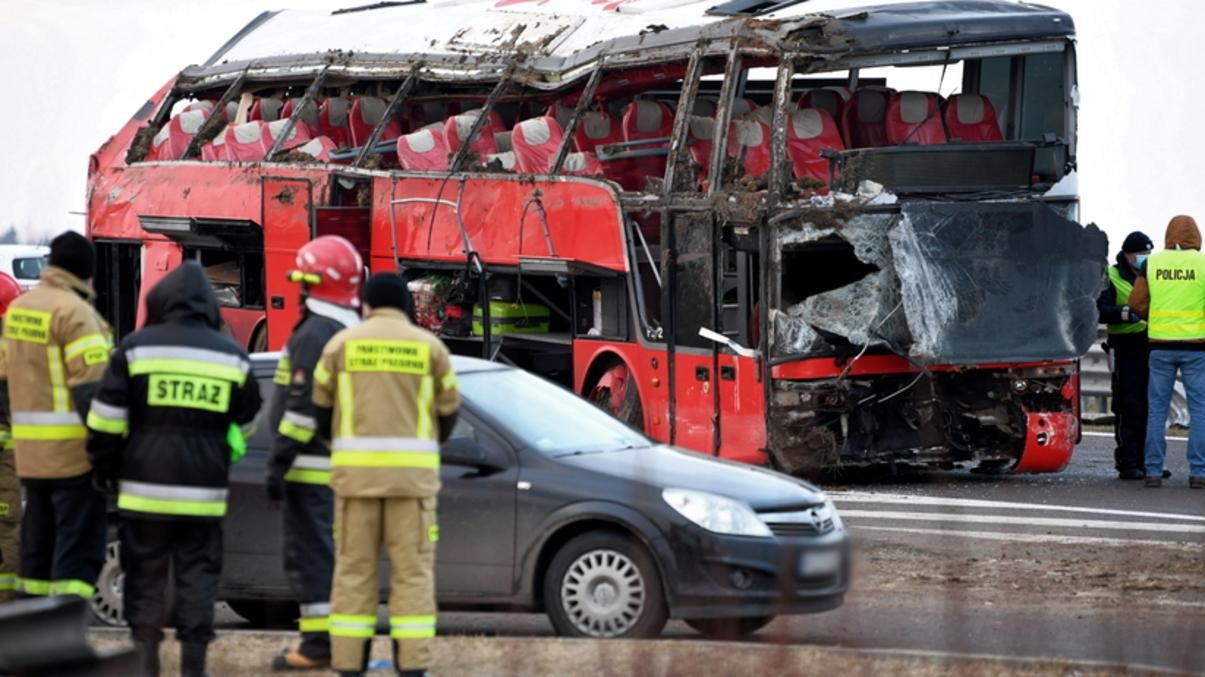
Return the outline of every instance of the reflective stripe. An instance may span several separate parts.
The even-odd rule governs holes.
[[[47,358],[53,401],[53,409],[57,412],[67,412],[71,410],[68,404],[68,394],[63,373],[63,364],[60,347],[50,344],[47,348]]]
[[[442,391],[454,390],[458,388],[458,380],[454,371],[449,368],[449,371],[442,377],[440,382]]]
[[[440,456],[436,453],[425,452],[371,451],[346,451],[332,453],[332,466],[337,467],[397,467],[431,469],[437,469],[440,465]]]
[[[303,617],[308,617],[329,616],[331,607],[329,603],[318,603],[304,604],[300,605],[300,615]]]
[[[285,386],[289,385],[290,381],[290,359],[287,351],[283,351],[278,361],[274,374],[274,383],[278,385]]]
[[[75,595],[86,599],[91,597],[95,594],[95,590],[94,586],[81,580],[69,579],[70,580],[51,581],[49,587],[49,595]]]
[[[87,426],[94,430],[115,435],[125,435],[128,431],[128,408],[111,405],[97,399],[92,401],[87,419]]]
[[[17,440],[65,440],[86,438],[87,431],[78,415],[73,412],[12,412],[12,437]]]
[[[101,348],[107,351],[111,344],[107,336],[100,334],[92,334],[80,338],[67,344],[64,348],[64,359],[69,361],[82,354],[90,348]]]
[[[285,474],[283,480],[301,484],[322,485],[326,486],[330,484],[330,478],[331,474],[329,470],[312,470],[295,468],[291,468]]]
[[[417,397],[417,409],[416,436],[425,440],[434,439],[432,419],[433,411],[434,387],[434,380],[430,375],[426,375],[421,378],[420,386]]]
[[[350,374],[342,371],[338,376],[337,396],[340,412],[340,435],[350,439],[354,434],[354,397]]]
[[[237,355],[213,350],[172,346],[144,346],[130,349],[126,353],[128,361],[128,372],[132,376],[160,373],[182,374],[222,379],[240,384],[244,383],[250,367],[249,362]]]
[[[331,374],[322,361],[319,361],[314,370],[313,377],[316,382],[324,386],[328,386],[330,384]]]
[[[369,638],[375,636],[376,617],[371,615],[356,615],[330,614],[329,619],[329,631],[331,636],[335,636],[359,638]]]
[[[11,591],[16,589],[17,577],[14,573],[0,573],[0,591]]]
[[[32,579],[17,577],[15,585],[15,591],[29,595],[44,596],[50,594],[51,582],[47,580]]]
[[[431,638],[436,636],[436,615],[421,615],[419,616],[398,616],[390,618],[390,637],[397,639],[408,639]]]
[[[299,618],[298,625],[299,632],[306,633],[324,633],[329,631],[329,618],[325,616],[320,617],[303,617]]]
[[[317,421],[312,417],[286,410],[278,427],[278,433],[303,444],[307,444],[314,438],[317,427]]]
[[[226,511],[227,490],[223,488],[215,488],[160,484],[124,480],[120,482],[118,509],[158,514],[215,517],[224,515]]]
[[[295,458],[292,464],[293,468],[316,470],[329,470],[331,466],[331,462],[329,456],[312,454],[298,454]]]
[[[412,452],[439,453],[439,445],[436,441],[407,437],[353,437],[351,438],[336,438],[333,442],[332,449],[338,451],[355,451],[378,452],[407,451]]]

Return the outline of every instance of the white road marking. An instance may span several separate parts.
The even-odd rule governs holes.
[[[1069,545],[1145,546],[1156,546],[1198,550],[1205,549],[1205,544],[1180,541],[1164,541],[1144,539],[1132,539],[1105,537],[1075,536],[1048,534],[1035,534],[955,530],[849,525],[853,531],[873,531],[987,540],[1033,543],[1053,543]]]
[[[921,506],[941,506],[1014,510],[1025,510],[1049,512],[1068,512],[1129,517],[1137,517],[1167,520],[1178,520],[1205,523],[1205,517],[1196,515],[1097,508],[1063,505],[1055,505],[974,499],[925,496],[891,493],[828,491],[828,495],[839,504],[849,503],[898,504]]]
[[[839,510],[840,515],[844,518],[861,518],[887,520],[905,520],[921,522],[941,522],[1012,525],[1032,527],[1053,527],[1126,531],[1139,531],[1205,534],[1205,526],[1143,522],[1032,517],[1018,517],[995,515],[976,515],[918,512],[857,510]]]
[[[1096,437],[1114,439],[1115,437],[1113,433],[1092,431],[1084,431],[1082,435],[1089,437]],[[1185,436],[1168,436],[1166,439],[1170,441],[1187,442],[1188,438]]]

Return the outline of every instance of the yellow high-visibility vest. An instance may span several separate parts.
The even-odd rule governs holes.
[[[1205,254],[1195,250],[1165,250],[1150,256],[1147,261],[1147,280],[1150,293],[1150,309],[1148,323],[1148,334],[1151,339],[1169,341],[1205,340]]]
[[[1108,276],[1114,288],[1116,297],[1116,306],[1127,306],[1130,295],[1133,289],[1133,284],[1124,278],[1116,266],[1109,266],[1108,271]],[[1136,322],[1111,323],[1107,325],[1107,331],[1109,335],[1137,334],[1147,330],[1147,323],[1141,320]]]

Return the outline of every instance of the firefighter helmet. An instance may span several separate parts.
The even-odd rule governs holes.
[[[8,274],[0,272],[0,317],[4,316],[9,305],[19,296],[23,293],[22,288],[14,278]]]
[[[297,269],[289,273],[290,281],[303,284],[307,294],[313,298],[349,307],[358,307],[360,303],[359,291],[363,276],[363,265],[361,256],[352,244],[342,236],[328,235],[316,238],[299,249],[296,258]]]

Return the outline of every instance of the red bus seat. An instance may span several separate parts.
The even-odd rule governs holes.
[[[888,144],[885,126],[885,117],[888,100],[894,92],[890,89],[878,87],[869,87],[856,90],[842,108],[839,124],[847,148],[881,147]]]
[[[674,114],[671,109],[662,102],[645,100],[637,100],[628,105],[623,115],[622,122],[622,129],[625,140],[630,142],[648,139],[663,139],[669,137],[672,132]]]
[[[202,110],[211,115],[215,106],[215,102],[210,100],[198,100],[188,103],[181,112],[192,112]]]
[[[811,89],[804,92],[800,98],[797,105],[798,109],[816,108],[826,111],[835,122],[839,119],[842,108],[851,95],[850,90],[844,87],[824,87]]]
[[[695,99],[692,108],[692,115],[704,117],[714,117],[716,113],[718,105],[717,100],[710,98],[705,98],[701,97]]]
[[[449,151],[442,127],[432,126],[398,137],[397,152],[400,166],[404,169],[415,171],[443,171],[449,168]]]
[[[315,137],[309,126],[299,120],[290,132],[286,141],[281,144],[281,150],[286,151],[297,147]],[[280,135],[288,123],[287,119],[265,123],[266,133],[263,138],[265,145],[265,154]]]
[[[558,147],[563,137],[562,129],[554,117],[546,116],[533,118],[519,122],[513,129],[512,138],[513,151],[516,157],[515,170],[521,173],[547,173],[554,159]]]
[[[566,154],[566,157],[562,167],[562,172],[566,174],[586,176],[604,175],[604,170],[601,163],[593,152],[571,152]]]
[[[249,121],[260,120],[268,122],[277,120],[281,118],[281,113],[284,103],[281,99],[277,98],[266,97],[255,100],[250,109],[248,117]]]
[[[318,128],[322,135],[327,136],[341,147],[347,147],[351,145],[351,141],[349,121],[351,104],[347,98],[341,97],[333,97],[323,101],[319,108],[318,121]]]
[[[331,162],[330,153],[337,149],[337,145],[330,139],[324,136],[319,136],[312,139],[295,149],[297,152],[304,153],[313,157],[316,161],[323,162]]]
[[[319,129],[318,114],[318,106],[315,102],[311,101],[302,112],[298,120],[305,123],[312,129]],[[300,104],[300,99],[289,99],[284,102],[279,115],[281,119],[287,119],[291,117],[296,106]]]
[[[943,144],[948,141],[943,124],[937,94],[914,91],[905,91],[891,97],[888,103],[885,116],[885,126],[888,143],[895,145],[914,145]]]
[[[185,151],[193,138],[209,116],[209,111],[202,106],[194,110],[186,110],[171,118],[159,131],[152,140],[152,146],[147,159],[154,161],[163,161],[178,160]]]
[[[349,125],[350,131],[350,142],[353,147],[360,147],[366,144],[373,131],[382,118],[388,106],[387,102],[380,97],[358,97],[351,105]],[[395,139],[401,135],[402,127],[400,120],[394,115],[384,127],[378,141],[389,141]]]
[[[471,113],[463,113],[449,117],[445,122],[444,133],[449,152],[454,153],[458,151],[471,132],[474,125],[479,118],[479,114]],[[486,156],[498,152],[493,134],[494,130],[491,122],[487,119],[477,136],[470,145],[470,151],[476,154],[480,163]]]
[[[735,98],[733,104],[731,118],[734,120],[747,115],[753,112],[758,108],[757,104],[750,99],[746,98]]]
[[[558,101],[550,105],[544,114],[555,119],[562,130],[567,126],[575,110],[575,104],[567,102]]]
[[[807,108],[792,112],[787,129],[787,152],[792,164],[794,176],[798,178],[810,178],[828,185],[829,180],[828,171],[828,160],[822,157],[821,152],[825,150],[844,150],[845,147],[836,123],[827,110],[819,108]]]
[[[617,143],[623,141],[623,135],[619,125],[609,113],[602,111],[586,111],[574,132],[575,147],[581,152],[594,152],[597,147]]]
[[[263,160],[270,146],[270,142],[265,146],[265,137],[271,138],[265,122],[261,121],[253,121],[238,125],[229,125],[225,131],[225,141],[220,148],[226,160],[236,162],[258,162]]]
[[[698,166],[698,180],[700,186],[704,186],[706,182],[710,168],[711,155],[714,143],[714,132],[715,122],[714,118],[702,116],[691,116],[688,122],[688,149],[694,164]]]
[[[201,148],[201,160],[206,162],[223,161],[229,161],[224,147],[225,139],[225,129],[211,141],[205,144]]]
[[[727,149],[729,157],[740,158],[746,175],[758,177],[765,175],[770,166],[771,144],[769,125],[750,117],[734,120],[729,133]]]
[[[514,171],[516,163],[516,157],[514,152],[508,151],[504,151],[487,155],[484,164],[488,166],[497,162],[503,170],[510,171]]]
[[[508,152],[513,150],[512,139],[512,130],[506,130],[504,131],[494,131],[494,137],[495,145],[498,153]]]
[[[979,142],[1002,141],[1003,137],[994,107],[988,98],[978,94],[957,94],[950,97],[944,104],[944,118],[951,141]]]
[[[744,117],[757,120],[767,125],[771,125],[773,120],[773,107],[760,107],[756,108]]]

